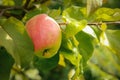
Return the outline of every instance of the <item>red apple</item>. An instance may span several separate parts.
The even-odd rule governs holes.
[[[56,21],[52,18],[45,14],[41,14],[37,15],[31,18],[26,24],[26,29],[28,33],[28,34],[32,40],[34,45],[35,54],[40,57],[49,58],[55,55],[60,47],[61,41],[61,31],[60,27]]]

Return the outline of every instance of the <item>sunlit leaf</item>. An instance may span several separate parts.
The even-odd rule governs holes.
[[[91,16],[92,20],[97,21],[115,21],[120,20],[120,9],[116,8],[117,9],[105,8],[99,8],[99,9],[95,11],[95,13]]]
[[[85,12],[86,14],[86,10],[87,9],[76,6],[72,6],[64,10],[62,14],[63,18],[63,20],[66,20],[64,21],[69,22],[74,19],[77,20],[81,20],[85,19],[86,15]]]
[[[50,10],[51,11],[47,14],[51,17],[57,19],[57,17],[59,17],[61,13],[61,9],[59,8],[60,9],[56,9]]]
[[[8,6],[14,6],[15,4],[13,0],[3,0],[3,5]]]
[[[100,41],[100,36],[102,32],[99,27],[100,26],[91,26],[91,27],[94,31],[99,41]]]
[[[65,59],[63,55],[61,53],[59,56],[59,60],[58,64],[64,67],[66,66],[65,61]]]
[[[66,27],[64,31],[64,32],[68,38],[69,37],[76,35],[79,31],[80,31],[87,25],[87,21],[86,20],[76,21],[72,20],[74,21],[72,21],[66,25]]]
[[[102,31],[105,31],[107,28],[107,24],[106,23],[102,23],[100,27]]]
[[[87,25],[82,31],[94,37],[95,39],[97,36],[97,35],[92,27],[92,26]],[[96,27],[95,25],[94,27]]]

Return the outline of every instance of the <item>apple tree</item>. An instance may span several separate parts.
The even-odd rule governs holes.
[[[0,80],[120,80],[120,23],[120,9],[119,0],[0,0]]]

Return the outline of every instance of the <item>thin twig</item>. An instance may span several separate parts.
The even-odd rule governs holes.
[[[102,23],[106,23],[107,25],[116,24],[120,24],[120,21],[112,21],[106,22],[106,21],[101,23],[99,22],[89,23],[86,25],[102,25]],[[63,22],[61,23],[57,23],[60,25],[67,25],[69,23],[65,22],[67,23]]]
[[[28,4],[29,0],[27,0],[24,7],[20,6],[1,6],[0,4],[0,16],[2,16],[7,10],[11,10],[18,9],[19,10],[20,9],[24,11],[24,12],[28,12],[26,8],[28,7]],[[88,23],[87,25],[102,25],[102,23],[105,23],[108,25],[115,24],[120,24],[120,21],[103,21],[101,24],[101,22]],[[65,22],[61,22],[63,23],[57,23],[60,25],[67,25],[69,23]]]
[[[12,9],[23,9],[23,7],[19,6],[1,6],[0,4],[0,9],[9,9],[7,10]]]
[[[1,11],[0,12],[0,16],[2,16],[6,10],[5,9]]]
[[[0,16],[1,16],[8,10],[24,10],[22,11],[27,12],[27,10],[26,10],[21,6],[0,6]]]
[[[95,22],[97,23],[89,23],[86,25],[102,25],[102,23],[106,23],[107,25],[116,24],[120,24],[120,21],[104,21],[101,23],[97,22],[99,23]]]

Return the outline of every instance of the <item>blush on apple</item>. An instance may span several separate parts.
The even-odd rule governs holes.
[[[31,18],[26,24],[26,29],[28,33],[28,34],[32,40],[32,41],[34,45],[35,54],[40,57],[49,58],[55,55],[59,49],[60,48],[61,40],[62,36],[61,38],[61,31],[60,27],[56,21],[52,18],[45,14],[41,14],[37,15]]]

